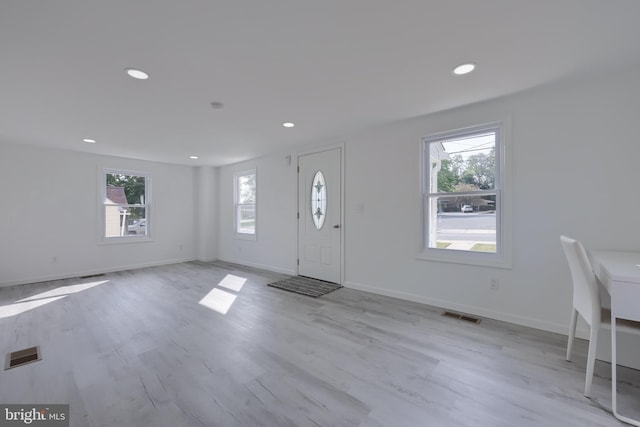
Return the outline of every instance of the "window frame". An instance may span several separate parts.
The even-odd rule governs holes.
[[[104,244],[122,244],[148,242],[152,242],[152,217],[151,219],[152,193],[151,174],[147,172],[129,170],[113,168],[102,168],[99,172],[98,184],[100,197],[99,201],[99,243]],[[146,235],[141,235],[137,234],[133,235],[106,237],[106,208],[107,190],[106,180],[108,174],[112,174],[136,176],[145,178],[145,204],[127,204],[128,207],[143,207],[145,210],[145,223]]]
[[[510,190],[509,192],[510,163],[507,159],[508,133],[508,123],[504,121],[499,121],[431,134],[422,138],[420,143],[421,199],[421,226],[422,230],[421,247],[416,258],[423,260],[502,268],[508,269],[512,268],[511,251]],[[496,200],[496,252],[492,253],[464,250],[456,250],[429,247],[430,225],[430,218],[429,199],[435,197],[458,195],[487,194],[495,194]],[[430,193],[431,171],[431,161],[430,144],[446,140],[463,138],[495,130],[495,182],[493,190],[483,190],[460,193]]]
[[[258,185],[257,168],[245,170],[234,173],[233,178],[233,226],[234,238],[245,240],[257,240],[257,233],[258,229],[257,225],[258,213]],[[239,203],[240,194],[239,193],[240,187],[239,182],[240,178],[250,175],[255,175],[255,200],[253,204]],[[243,232],[239,231],[238,213],[240,206],[254,206],[255,224],[254,223],[253,233]]]

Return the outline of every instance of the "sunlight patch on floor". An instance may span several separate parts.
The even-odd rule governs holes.
[[[198,303],[217,312],[224,315],[228,312],[231,307],[237,296],[218,288],[214,288],[202,299]]]
[[[62,295],[64,296],[60,296],[36,300],[35,301],[19,302],[12,304],[4,306],[0,306],[0,318],[6,318],[18,315],[28,311],[66,297],[66,295]]]
[[[222,287],[235,292],[240,292],[247,279],[242,277],[236,276],[228,273],[212,290],[199,301],[199,304],[224,315],[228,312],[236,299],[238,295],[229,292],[218,287]]]
[[[236,292],[240,292],[247,279],[235,275],[227,274],[223,280],[217,285],[225,288],[232,290]]]
[[[0,318],[6,318],[24,313],[28,311],[45,305],[64,298],[68,296],[94,287],[108,282],[108,280],[92,282],[73,285],[63,286],[28,297],[16,301],[15,303],[3,306],[0,306]]]
[[[58,296],[65,296],[80,292],[103,284],[109,281],[107,279],[102,281],[92,282],[73,285],[63,286],[38,294],[16,301],[18,303],[36,300],[41,299],[45,299]]]

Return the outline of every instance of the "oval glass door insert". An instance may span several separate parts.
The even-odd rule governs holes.
[[[311,208],[312,216],[315,226],[319,231],[322,227],[325,221],[327,200],[326,195],[326,186],[324,177],[321,171],[318,171],[314,177],[311,190]]]

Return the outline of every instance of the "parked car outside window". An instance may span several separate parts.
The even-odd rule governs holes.
[[[147,221],[145,219],[137,220],[132,223],[132,224],[128,226],[128,233],[131,234],[146,234],[146,222]]]
[[[469,213],[473,212],[473,208],[472,205],[463,205],[461,208],[461,212],[464,213]]]

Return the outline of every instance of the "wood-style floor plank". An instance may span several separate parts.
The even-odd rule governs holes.
[[[597,361],[591,400],[583,396],[587,342],[576,341],[573,363],[564,361],[567,337],[487,319],[477,325],[441,316],[438,308],[344,288],[315,299],[264,286],[284,275],[222,262],[193,262],[75,279],[61,280],[0,289],[0,350],[3,354],[39,344],[43,360],[25,366],[0,372],[0,403],[70,403],[72,426],[350,426],[369,427],[392,426],[621,426],[610,411],[610,365]],[[640,418],[640,371],[619,368],[619,411]],[[198,303],[213,290],[210,307]],[[210,308],[223,306],[232,301],[225,315]]]

